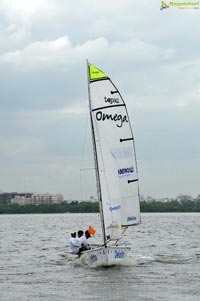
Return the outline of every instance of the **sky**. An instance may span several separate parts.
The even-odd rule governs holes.
[[[144,197],[151,196],[156,198],[175,197],[179,194],[188,194],[194,197],[200,193],[200,71],[200,9],[180,9],[174,6],[160,11],[161,1],[109,0],[71,0],[1,0],[0,5],[0,159],[0,191],[7,192],[62,193],[66,200],[85,199],[96,196],[95,177],[88,106],[88,95],[86,59],[105,72],[117,86],[127,105],[135,139],[139,176],[140,192]]]

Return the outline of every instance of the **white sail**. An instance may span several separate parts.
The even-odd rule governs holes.
[[[88,64],[89,97],[91,118],[93,134],[94,149],[97,172],[97,178],[101,210],[104,238],[117,239],[121,238],[121,227],[133,225],[140,222],[139,192],[138,185],[138,176],[135,153],[133,136],[129,118],[125,104],[119,92],[107,75],[93,65]]]

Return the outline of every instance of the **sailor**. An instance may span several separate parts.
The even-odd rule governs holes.
[[[80,247],[87,246],[87,240],[85,236],[86,235],[82,235],[85,233],[81,230],[79,230],[78,233],[78,238],[80,246]]]
[[[84,232],[81,230],[78,231],[78,235],[79,241],[81,246],[87,246],[88,244],[87,239],[90,238],[90,237],[95,235],[96,231],[95,229],[90,226],[89,225],[88,230],[85,231],[85,236],[84,235],[83,236]]]
[[[79,242],[78,238],[76,238],[76,232],[72,233],[71,232],[71,237],[69,241],[69,245],[71,249],[74,254],[78,254],[79,252],[80,246],[81,246]]]
[[[78,254],[80,256],[83,251],[88,250],[90,249],[89,245],[87,241],[91,236],[91,235],[87,229],[85,232],[85,233],[84,237],[82,233],[82,235],[79,239],[79,244],[80,242],[81,246],[79,249]],[[78,231],[78,235],[79,237],[79,233]]]

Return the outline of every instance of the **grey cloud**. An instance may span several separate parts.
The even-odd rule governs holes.
[[[110,76],[121,92],[127,104],[133,124],[141,184],[141,192],[145,195],[172,196],[187,189],[186,193],[198,193],[199,163],[199,98],[200,92],[199,79],[199,43],[197,38],[200,32],[199,13],[174,10],[162,12],[159,9],[160,3],[135,2],[130,0],[108,1],[52,1],[43,0],[31,2],[15,1],[1,1],[0,8],[1,31],[0,36],[2,42],[0,46],[0,126],[1,130],[0,141],[2,146],[0,152],[1,174],[0,172],[1,189],[8,190],[53,191],[63,193],[66,198],[81,197],[77,187],[80,182],[80,163],[82,159],[83,145],[87,144],[85,151],[86,161],[84,165],[93,166],[92,149],[89,123],[87,123],[88,140],[86,144],[83,125],[88,117],[87,83],[86,60],[87,58]],[[95,194],[94,174],[85,176],[85,180],[90,179],[94,184],[89,184],[88,195]]]

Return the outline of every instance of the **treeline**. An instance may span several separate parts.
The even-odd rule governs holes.
[[[180,203],[176,201],[172,201],[164,203],[162,202],[158,202],[154,201],[149,203],[149,202],[142,201],[140,204],[141,212],[200,212],[200,202],[194,202],[190,201],[183,203],[185,204],[180,204]]]
[[[39,213],[95,213],[99,212],[99,204],[96,202],[81,202],[79,203],[75,201],[70,202],[72,203],[53,204],[49,205],[48,204],[36,205],[28,205],[8,204],[0,204],[0,214],[27,214],[32,213],[30,214]]]
[[[98,202],[88,202],[86,201],[82,202],[72,201],[71,203],[67,203],[48,205],[29,205],[7,204],[0,204],[0,214],[27,214],[32,213],[30,214],[45,213],[99,213],[99,206]],[[158,202],[154,201],[149,203],[149,202],[142,201],[140,204],[141,212],[200,212],[200,202],[189,202],[186,204],[180,204],[176,201],[167,202],[167,203]]]

